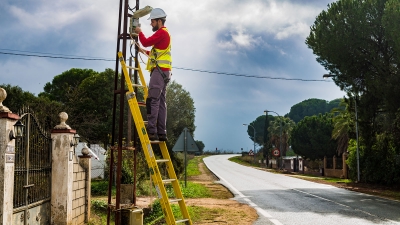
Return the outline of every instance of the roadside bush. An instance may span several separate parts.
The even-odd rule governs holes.
[[[376,140],[370,151],[366,152],[362,139],[359,140],[360,145],[359,148],[360,170],[361,181],[369,183],[392,184],[396,184],[400,183],[400,166],[396,164],[396,147],[393,143],[391,135],[384,133],[386,134],[377,135]],[[349,167],[349,175],[352,180],[357,180],[357,169],[356,140],[352,139],[349,143],[348,152],[349,150],[349,156],[346,162]]]
[[[108,205],[106,201],[102,200],[93,200],[92,199],[91,204],[94,210],[98,210],[100,211],[107,210],[107,205]]]
[[[103,195],[107,195],[108,191],[108,181],[100,180],[98,181],[92,181],[91,184],[91,194],[95,196],[97,195],[98,196]]]

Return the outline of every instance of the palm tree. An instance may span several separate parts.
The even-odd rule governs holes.
[[[345,99],[342,99],[340,103],[338,108],[334,108],[331,112],[334,116],[333,121],[334,128],[332,132],[332,138],[336,140],[337,140],[338,145],[337,149],[337,153],[340,157],[343,153],[347,151],[349,140],[349,132],[351,132],[352,124],[354,123],[353,119],[353,115],[349,112],[349,105],[346,101]]]
[[[275,146],[280,148],[280,137],[281,121],[282,123],[282,145],[281,154],[286,157],[286,151],[287,151],[289,147],[288,142],[290,138],[290,134],[295,125],[294,121],[287,117],[278,117],[278,118],[270,122],[270,126],[269,126],[268,130],[270,134],[270,142]]]

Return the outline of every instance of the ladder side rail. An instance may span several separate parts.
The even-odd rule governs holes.
[[[167,224],[175,224],[175,219],[169,202],[168,195],[166,189],[162,180],[161,174],[157,165],[154,153],[151,146],[145,127],[143,119],[135,119],[137,118],[141,118],[140,110],[137,101],[136,96],[128,100],[129,105],[132,113],[137,130],[144,154],[150,170],[153,182],[155,186],[165,217]]]
[[[138,72],[141,83],[142,87],[143,85],[144,97],[144,101],[146,101],[148,94],[148,87],[144,78],[144,76],[140,66],[140,64],[137,58],[136,58],[139,71],[138,69]]]
[[[166,142],[160,142],[159,144],[162,154],[163,158],[168,160],[170,161],[166,162],[168,174],[170,179],[175,179],[175,180],[172,184],[174,190],[175,196],[178,199],[182,199],[178,203],[181,210],[182,215],[184,218],[190,220],[187,222],[191,225],[192,223],[185,202],[181,189],[179,185],[179,180],[178,180],[174,169],[173,164],[168,151],[166,144]]]
[[[124,58],[122,54],[122,52],[118,52],[118,55],[119,59],[122,69],[123,73],[125,77],[125,81],[126,85],[128,88],[129,92],[134,92],[134,91],[130,77],[128,71]]]

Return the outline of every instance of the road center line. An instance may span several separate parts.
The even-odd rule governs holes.
[[[292,189],[292,190],[308,195],[321,199],[326,201],[331,202],[338,205],[358,211],[368,215],[371,216],[384,220],[388,221],[387,219],[383,218],[381,218],[368,212],[364,211],[360,209],[357,209],[347,205],[337,202],[334,201],[329,199],[306,192],[296,189]]]

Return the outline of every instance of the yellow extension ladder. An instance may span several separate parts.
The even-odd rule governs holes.
[[[140,87],[144,88],[144,99],[147,99],[148,90],[138,61],[138,68],[127,66],[121,52],[118,52],[119,59],[124,75],[128,91],[126,95],[129,105],[137,130],[145,157],[150,170],[151,175],[165,218],[167,224],[171,225],[179,223],[184,223],[190,225],[192,224],[179,184],[179,182],[176,176],[170,156],[165,141],[150,141],[146,129],[139,107],[139,105],[133,87]],[[132,84],[127,68],[137,70],[141,81],[141,85]],[[178,203],[183,219],[175,220],[170,204],[175,202]],[[157,163],[166,163],[169,179],[163,180]],[[156,159],[152,148],[151,144],[158,144],[161,150],[163,159]],[[176,198],[169,200],[166,189],[165,184],[172,184]]]

